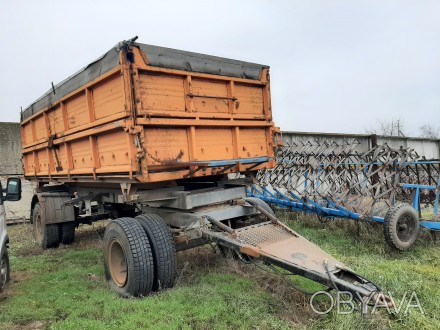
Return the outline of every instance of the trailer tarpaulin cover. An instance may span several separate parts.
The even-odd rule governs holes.
[[[250,79],[258,79],[262,69],[268,66],[240,61],[219,57],[162,47],[137,43],[132,44],[138,47],[144,51],[151,66],[181,70],[202,73]],[[115,47],[99,58],[70,77],[59,83],[40,98],[24,110],[22,114],[22,120],[26,119],[84,85],[111,70],[119,65],[119,53],[123,43],[118,43]]]

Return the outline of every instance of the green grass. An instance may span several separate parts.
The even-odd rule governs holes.
[[[408,315],[401,313],[394,315],[383,312],[368,320],[358,319],[359,315],[339,315],[333,314],[314,323],[317,328],[340,329],[359,329],[360,323],[363,328],[422,329],[440,329],[440,318],[438,314],[440,290],[440,245],[426,232],[422,233],[416,245],[412,250],[402,253],[394,251],[384,243],[381,225],[350,222],[340,220],[325,224],[313,219],[289,220],[291,214],[285,214],[284,219],[295,229],[333,255],[344,262],[351,268],[363,276],[379,284],[385,292],[391,292],[396,302],[400,302],[406,291],[410,296],[413,290],[419,299],[425,314],[420,313],[418,309],[410,309]],[[407,307],[408,297],[403,309]]]
[[[334,312],[324,316],[315,315],[308,305],[308,297],[293,290],[279,277],[255,267],[222,258],[209,247],[179,253],[179,279],[175,288],[141,299],[122,299],[115,296],[104,282],[100,239],[104,228],[103,222],[80,228],[75,245],[42,252],[32,241],[30,225],[20,225],[8,228],[11,239],[10,249],[12,272],[12,282],[8,291],[0,299],[0,329],[147,329],[288,329],[292,328],[309,329],[440,329],[440,319],[437,312],[439,307],[440,285],[439,259],[440,245],[434,242],[428,234],[423,234],[414,250],[404,253],[394,252],[385,245],[380,227],[343,221],[322,224],[314,219],[292,220],[296,215],[279,212],[279,216],[300,233],[313,241],[357,272],[374,281],[400,300],[405,291],[415,291],[423,306],[424,314],[414,310],[407,315],[390,315],[384,311],[363,319],[359,312],[342,316]],[[321,286],[296,276],[292,281],[308,290],[317,290]]]

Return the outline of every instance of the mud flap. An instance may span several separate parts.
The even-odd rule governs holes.
[[[68,222],[75,221],[75,214],[73,205],[65,203],[71,200],[69,193],[65,192],[45,192],[41,193],[38,193],[38,198],[41,208],[41,215],[44,220],[44,224],[51,224]]]

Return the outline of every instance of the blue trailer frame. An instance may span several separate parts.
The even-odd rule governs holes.
[[[369,217],[349,210],[342,206],[337,204],[329,198],[325,199],[329,206],[323,206],[307,197],[302,198],[291,191],[287,191],[291,198],[287,196],[277,188],[273,187],[274,192],[271,192],[266,186],[260,187],[253,185],[248,188],[248,196],[252,197],[256,197],[268,203],[271,203],[282,208],[289,209],[293,211],[313,214],[329,218],[334,218],[334,217],[346,219],[384,223],[384,217],[376,216]],[[440,179],[437,186],[411,184],[401,184],[402,188],[415,189],[415,191],[412,203],[413,208],[419,211],[420,190],[424,189],[436,191],[434,206],[434,214],[437,216],[438,212],[440,189]],[[440,231],[440,222],[420,219],[420,226],[435,231]]]

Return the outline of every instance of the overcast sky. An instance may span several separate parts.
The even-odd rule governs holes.
[[[378,120],[400,119],[409,135],[418,135],[420,126],[426,123],[440,127],[440,0],[434,0],[376,0],[271,1],[267,0],[177,1],[156,0],[152,1],[95,1],[1,0],[0,15],[0,61],[2,65],[0,83],[0,121],[19,121],[20,106],[25,108],[49,89],[51,81],[57,83],[94,60],[120,41],[138,35],[140,42],[271,65],[272,104],[275,121],[282,130],[298,131],[364,133],[366,129],[376,126]]]

